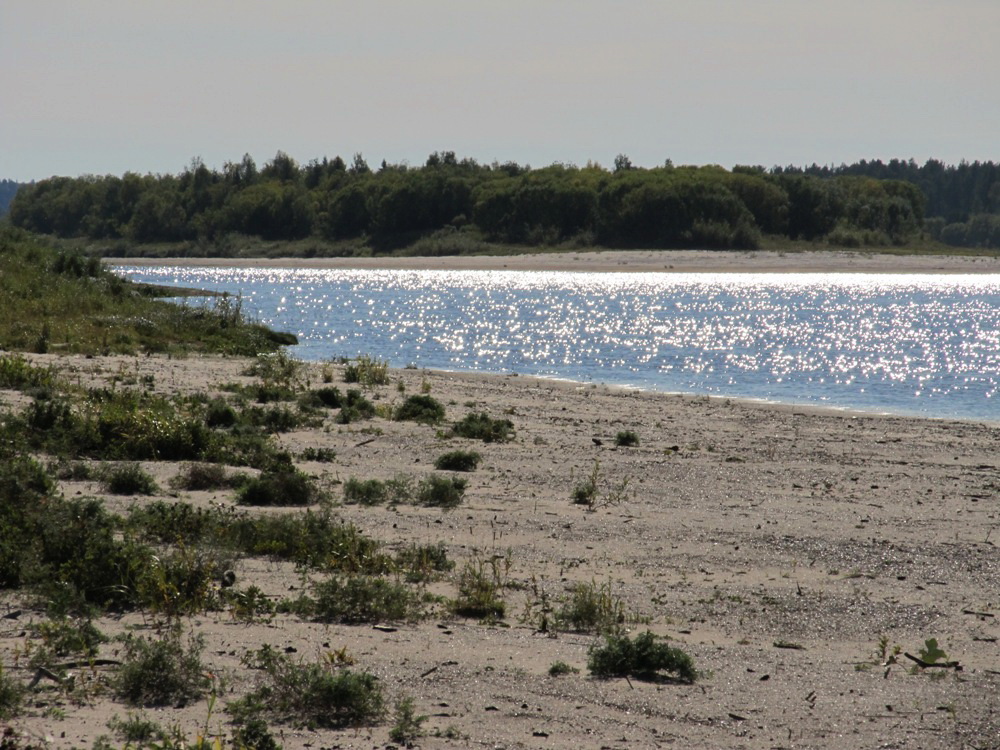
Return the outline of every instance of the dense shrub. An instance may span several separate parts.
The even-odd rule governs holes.
[[[173,629],[160,639],[155,640],[129,635],[124,638],[125,660],[112,681],[116,697],[136,706],[183,706],[207,693],[209,681],[200,657],[203,646],[201,638],[191,637],[186,648],[183,644],[179,629]]]
[[[314,586],[315,603],[314,608],[314,618],[327,623],[337,622],[347,624],[370,623],[384,621],[410,621],[420,617],[420,598],[403,584],[372,576],[351,576],[345,579],[333,576]]]
[[[457,477],[448,478],[432,475],[423,480],[419,486],[416,500],[418,504],[431,507],[453,508],[461,504],[467,483],[465,479]]]
[[[318,491],[313,482],[308,476],[298,471],[281,471],[277,472],[266,472],[257,477],[248,480],[237,494],[238,503],[245,505],[270,506],[308,505],[318,500]]]
[[[413,421],[426,424],[435,424],[444,419],[445,409],[443,405],[431,396],[422,394],[408,396],[404,402],[397,407],[393,416],[396,421]]]
[[[640,441],[637,433],[631,430],[626,430],[617,432],[615,439],[615,445],[619,447],[631,447],[638,446]]]
[[[477,439],[487,443],[498,442],[506,442],[512,440],[514,436],[514,427],[512,421],[505,419],[494,419],[485,413],[470,413],[452,427],[451,435],[472,439]]]
[[[604,646],[593,646],[589,653],[588,668],[596,677],[635,677],[643,679],[656,679],[664,672],[672,673],[678,679],[685,682],[694,682],[697,675],[692,658],[680,649],[671,647],[665,643],[659,642],[651,632],[647,631],[631,641],[628,636],[608,635]]]
[[[151,495],[156,493],[159,489],[153,477],[136,463],[130,462],[109,468],[104,474],[103,481],[105,489],[108,493],[118,495]]]
[[[440,455],[435,461],[435,468],[439,470],[444,470],[470,472],[475,470],[480,462],[482,457],[478,452],[461,450],[456,450]]]

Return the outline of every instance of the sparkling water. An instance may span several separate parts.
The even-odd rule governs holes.
[[[403,366],[499,373],[519,373],[658,390],[832,406],[882,412],[1000,421],[1000,275],[761,274],[359,270],[207,267],[120,267],[117,272],[139,281],[223,291],[241,296],[245,313],[274,328],[295,333],[301,343],[290,352],[305,360],[322,360],[366,354]]]

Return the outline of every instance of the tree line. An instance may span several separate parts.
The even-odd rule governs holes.
[[[260,168],[250,156],[212,170],[197,158],[180,174],[55,177],[22,187],[9,207],[12,224],[42,234],[137,243],[196,241],[218,243],[239,234],[271,241],[316,237],[330,242],[359,241],[381,252],[411,245],[426,253],[455,253],[473,250],[487,242],[533,245],[573,244],[626,248],[756,248],[764,235],[849,246],[905,244],[925,232],[925,207],[952,205],[943,195],[972,181],[971,197],[933,223],[942,240],[950,226],[975,220],[977,206],[986,211],[1000,195],[993,163],[976,166],[945,167],[917,166],[911,162],[870,162],[838,168],[675,166],[669,161],[657,168],[637,168],[622,154],[609,169],[590,163],[583,167],[561,164],[536,169],[513,162],[485,164],[447,152],[433,152],[422,166],[384,163],[373,170],[359,153],[349,163],[339,157],[300,164],[280,151]]]

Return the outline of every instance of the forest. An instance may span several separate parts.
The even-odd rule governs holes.
[[[589,162],[585,167],[560,164],[535,169],[514,162],[483,164],[448,151],[432,153],[422,166],[385,163],[373,170],[359,153],[349,163],[339,157],[300,164],[282,151],[260,168],[249,155],[213,170],[196,158],[180,174],[54,177],[20,188],[9,208],[10,223],[33,232],[67,238],[113,241],[123,254],[147,243],[196,243],[204,254],[224,254],[237,237],[255,237],[268,241],[317,239],[323,254],[352,254],[359,250],[436,255],[484,251],[492,243],[534,246],[755,249],[770,237],[847,247],[899,246],[929,238],[964,247],[1000,247],[1000,166],[991,162],[948,166],[938,162],[865,162],[837,168],[678,166],[636,168],[625,155],[619,155],[610,169]]]

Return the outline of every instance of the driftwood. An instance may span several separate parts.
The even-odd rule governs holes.
[[[922,668],[940,668],[953,669],[956,671],[962,671],[963,669],[962,665],[957,661],[939,662],[928,662],[904,651],[903,655],[915,663]]]

